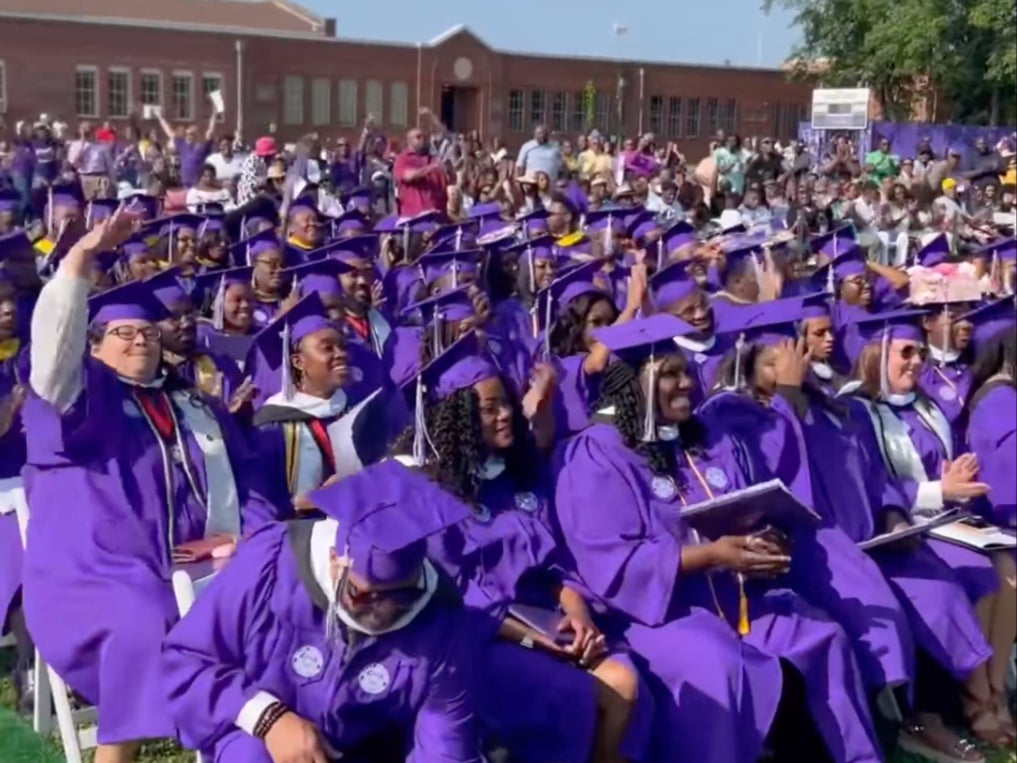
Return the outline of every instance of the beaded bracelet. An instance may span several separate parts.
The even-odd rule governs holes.
[[[262,713],[254,727],[253,734],[257,739],[264,739],[278,720],[289,711],[287,707],[280,702],[275,702],[267,707]]]

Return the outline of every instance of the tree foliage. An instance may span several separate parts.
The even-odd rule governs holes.
[[[783,8],[793,12],[802,41],[793,54],[798,71],[815,74],[815,64],[821,64],[824,86],[866,86],[873,89],[889,119],[908,119],[915,98],[934,98],[936,121],[983,123],[989,121],[1012,121],[1017,114],[1017,0],[764,0],[764,9]]]

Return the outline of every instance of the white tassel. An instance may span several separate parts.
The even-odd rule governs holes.
[[[224,312],[226,285],[226,278],[221,276],[218,286],[215,297],[213,301],[212,310],[213,327],[218,331],[224,331]]]
[[[412,448],[412,455],[415,463],[422,467],[426,461],[426,445],[427,437],[424,392],[424,386],[422,378],[418,376],[416,384],[414,420],[414,436]]]
[[[290,354],[290,326],[288,322],[284,321],[282,336],[281,391],[285,400],[292,400],[295,391],[292,378],[292,374]]]
[[[549,360],[551,356],[550,337],[550,333],[552,317],[553,303],[553,296],[549,287],[547,293],[545,306],[544,327],[544,358]]]
[[[535,295],[537,290],[533,251],[532,246],[528,244],[526,250],[526,256],[528,271],[529,285],[530,293]]]
[[[46,227],[47,232],[52,233],[54,214],[54,197],[52,187],[51,185],[48,190],[47,220]]]
[[[743,332],[737,339],[735,345],[735,359],[733,372],[732,389],[734,392],[742,388],[742,356],[745,343],[745,336]]]
[[[432,359],[437,358],[442,352],[442,338],[441,340],[442,317],[438,309],[436,309],[432,321]]]
[[[647,368],[647,391],[645,397],[644,430],[642,442],[653,442],[657,439],[655,410],[656,402],[656,364],[655,355],[651,352]]]
[[[664,258],[663,238],[659,238],[657,241],[657,256],[656,271],[659,272],[663,268]]]
[[[888,399],[890,394],[888,375],[888,363],[890,336],[889,326],[887,325],[884,329],[881,340],[880,351],[880,393],[883,399]]]
[[[459,285],[458,280],[458,263],[454,258],[451,263],[451,287],[453,290],[458,288]]]
[[[826,287],[827,293],[831,296],[835,296],[835,277],[833,264],[831,263],[827,265],[828,269]]]
[[[85,221],[85,225],[86,229],[90,228],[92,220],[93,214],[93,201],[89,201],[86,207]]]
[[[461,250],[463,233],[462,229],[461,227],[456,229],[454,247],[457,252]]]
[[[404,225],[402,231],[403,257],[404,261],[409,262],[410,260],[410,229],[409,225]]]
[[[606,225],[603,235],[603,247],[605,256],[609,256],[613,254],[613,245],[612,216],[609,214],[607,218]]]
[[[245,265],[249,267],[252,266],[251,245],[248,243],[245,248]]]
[[[944,305],[943,320],[943,334],[942,339],[944,356],[951,348],[951,328],[950,321],[951,319],[949,307],[948,305]],[[946,362],[944,357],[940,357],[939,363],[941,366],[945,366]]]

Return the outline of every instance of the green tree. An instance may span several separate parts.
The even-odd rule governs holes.
[[[872,88],[889,119],[908,119],[915,97],[934,97],[933,111],[938,121],[978,122],[1004,120],[1017,109],[1017,0],[805,0],[763,0],[765,10],[779,7],[793,12],[802,40],[793,55],[799,72],[816,73],[815,64],[821,63],[821,83],[826,86],[866,86]]]
[[[595,85],[592,81],[588,81],[585,86],[583,92],[583,111],[586,131],[590,131],[595,127],[596,117],[596,103],[597,93]]]

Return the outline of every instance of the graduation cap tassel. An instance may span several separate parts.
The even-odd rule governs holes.
[[[290,355],[290,327],[288,322],[284,321],[282,334],[281,386],[284,399],[288,401],[292,399],[295,391],[292,378],[292,373]]]
[[[415,464],[419,467],[423,467],[426,462],[426,454],[425,445],[427,436],[426,431],[426,422],[423,380],[418,376],[416,384],[415,397],[414,424],[414,436],[412,448],[412,454]]]
[[[992,257],[989,273],[990,285],[994,293],[1001,294],[1005,288],[1000,277],[1000,263],[998,253],[994,251]]]
[[[943,332],[942,339],[944,355],[940,357],[938,363],[942,366],[946,366],[945,353],[950,351],[951,327],[950,321],[951,319],[949,305],[944,305],[943,322]]]
[[[742,359],[742,353],[745,343],[745,339],[744,332],[738,336],[735,345],[735,355],[732,385],[732,390],[736,391],[740,389],[742,385],[742,371],[741,367]]]
[[[659,272],[663,267],[664,258],[663,243],[663,238],[659,238],[657,241],[657,254],[656,271]]]
[[[85,225],[86,229],[90,228],[92,222],[93,212],[93,201],[89,201],[86,207],[85,221]]]
[[[226,277],[220,277],[218,286],[215,297],[213,301],[212,310],[213,327],[218,331],[224,330],[224,312],[226,285]]]
[[[835,294],[835,278],[833,264],[831,263],[827,265],[827,270],[826,289],[828,294],[832,296]]]
[[[402,229],[402,237],[403,261],[410,262],[410,229],[408,225],[404,225]]]
[[[740,572],[736,575],[739,591],[739,615],[737,629],[739,636],[744,637],[750,635],[751,629],[748,606],[748,600],[745,591],[745,584],[744,577]]]
[[[535,273],[533,251],[532,246],[528,245],[526,251],[528,274],[529,287],[531,294],[535,295],[537,290],[536,278]]]
[[[442,340],[441,333],[442,322],[440,312],[436,309],[432,322],[432,359],[437,358],[442,352]]]
[[[456,229],[454,247],[457,252],[461,250],[462,246],[462,238],[463,236],[462,231],[462,227]]]
[[[647,385],[647,392],[645,396],[644,429],[642,442],[653,442],[657,440],[655,409],[656,403],[656,363],[654,354],[651,350],[651,354],[648,362]]]
[[[54,195],[51,185],[48,189],[47,217],[46,226],[47,232],[52,233],[54,212]]]
[[[553,305],[552,302],[552,295],[549,288],[545,304],[544,327],[544,335],[543,342],[545,359],[550,359],[551,355],[550,337]]]
[[[605,256],[610,256],[613,252],[613,244],[612,221],[611,215],[608,215],[607,222],[603,235],[603,244]]]
[[[880,350],[880,392],[883,399],[888,399],[890,393],[888,379],[888,361],[890,338],[889,324],[884,329],[881,339]]]

